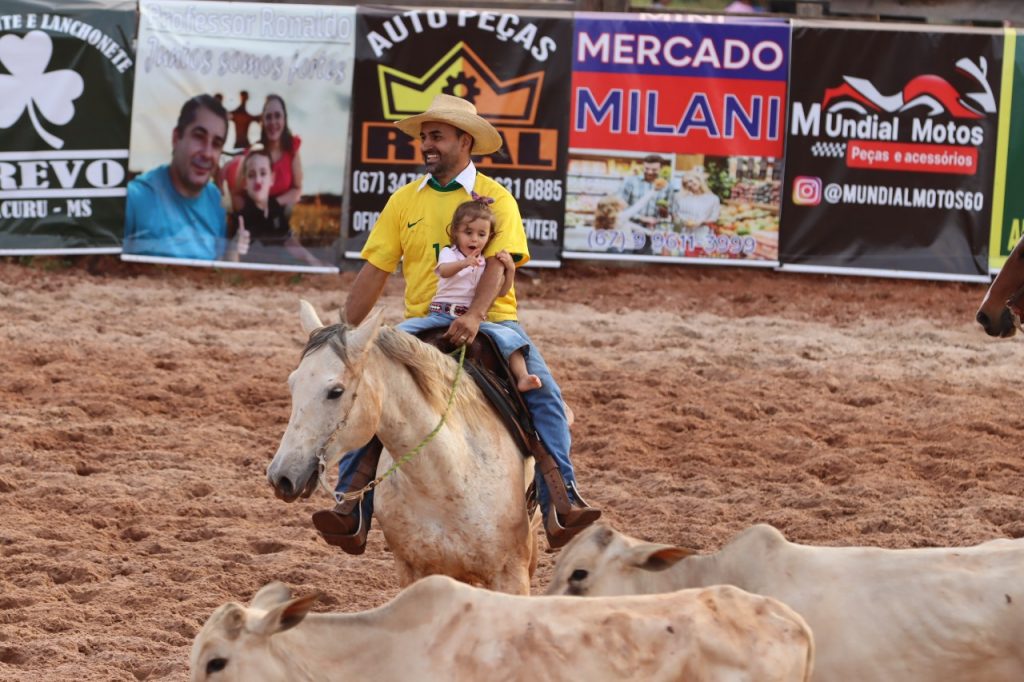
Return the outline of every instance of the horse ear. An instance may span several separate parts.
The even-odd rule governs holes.
[[[271,635],[291,628],[299,624],[311,609],[318,596],[316,594],[293,599],[270,610],[250,629],[254,634],[265,635]]]
[[[356,363],[364,355],[376,339],[382,324],[382,312],[381,308],[374,308],[367,316],[359,326],[346,335],[346,346],[349,354]]]
[[[324,326],[320,320],[313,306],[308,301],[300,299],[300,318],[303,330],[308,334]]]

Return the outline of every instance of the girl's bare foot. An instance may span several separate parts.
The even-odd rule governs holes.
[[[517,383],[517,387],[520,392],[525,392],[537,389],[542,386],[542,382],[536,375],[528,374],[518,379]]]

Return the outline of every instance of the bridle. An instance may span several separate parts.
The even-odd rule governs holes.
[[[464,365],[466,350],[466,346],[462,345],[459,349],[458,365],[449,396],[444,410],[437,425],[413,448],[398,458],[395,458],[391,467],[359,490],[339,493],[330,486],[326,478],[327,462],[327,451],[334,438],[345,425],[347,417],[342,419],[317,451],[318,479],[322,488],[335,499],[336,504],[355,499],[362,500],[364,496],[416,455],[435,437],[445,423],[454,399],[461,377]]]
[[[1024,323],[1022,323],[1022,317],[1024,317],[1024,308],[1021,303],[1024,303],[1024,284],[1006,300],[1005,305],[1009,311],[1012,322],[1015,328],[1024,332]]]

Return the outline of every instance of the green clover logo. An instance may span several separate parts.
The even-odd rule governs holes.
[[[62,126],[72,119],[75,109],[73,102],[83,93],[84,85],[81,76],[73,70],[67,69],[46,72],[53,50],[51,38],[45,32],[34,30],[27,33],[22,39],[11,33],[0,38],[0,62],[12,75],[0,75],[0,128],[10,128],[27,108],[33,127],[43,140],[56,149],[62,148],[65,142],[44,129],[37,115],[37,110],[46,121]]]

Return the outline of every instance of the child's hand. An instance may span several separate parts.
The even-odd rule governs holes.
[[[244,218],[240,215],[238,218],[238,231],[235,238],[236,247],[235,249],[238,255],[242,256],[247,254],[249,250],[251,242],[250,234],[244,225]]]
[[[498,252],[495,257],[502,263],[506,270],[514,270],[515,267],[514,262],[511,256],[507,250],[503,250]]]

